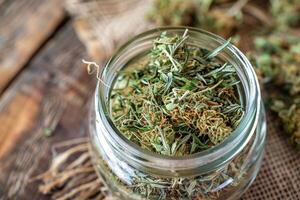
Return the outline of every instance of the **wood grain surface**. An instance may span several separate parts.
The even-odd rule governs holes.
[[[42,172],[49,164],[51,153],[50,149],[52,144],[72,138],[81,137],[86,136],[87,118],[87,113],[89,105],[89,97],[92,96],[94,85],[93,79],[86,74],[85,68],[81,62],[81,59],[86,57],[84,48],[79,41],[72,28],[70,23],[66,23],[55,35],[39,52],[32,60],[27,67],[10,86],[1,97],[0,104],[0,119],[1,123],[0,130],[0,199],[48,199],[49,197],[43,196],[37,192],[38,188],[38,183],[34,182],[30,182],[30,178]],[[43,133],[45,128],[49,128],[53,129],[53,135],[47,138]]]
[[[41,46],[51,35],[61,22],[65,19],[66,15],[63,8],[63,1],[59,0],[49,0],[51,1],[43,0],[2,0],[0,3],[0,73],[1,76],[0,81],[0,95],[7,86],[21,69],[25,66],[28,61]]]

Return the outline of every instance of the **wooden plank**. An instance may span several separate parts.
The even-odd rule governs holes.
[[[61,22],[65,19],[66,15],[63,6],[63,1],[59,0],[54,0],[48,1],[44,0],[40,1],[33,0],[19,1],[9,1],[8,0],[1,2],[0,7],[0,85],[0,95],[10,82],[34,54],[37,50],[49,37]]]
[[[95,87],[95,80],[87,75],[85,67],[81,62],[81,58],[86,58],[84,48],[79,41],[69,23],[52,38],[29,64],[26,69],[5,92],[0,102],[0,122],[1,120],[0,132],[0,200],[2,187],[2,199],[48,199],[48,196],[44,196],[37,192],[38,187],[37,183],[30,182],[31,177],[40,173],[48,166],[51,157],[51,153],[50,149],[52,144],[72,138],[86,136],[87,130],[87,117],[89,105],[89,99],[92,95]],[[42,130],[49,127],[55,129],[52,137],[45,137]]]

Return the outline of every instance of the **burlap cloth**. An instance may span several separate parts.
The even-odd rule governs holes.
[[[111,55],[116,48],[125,41],[138,33],[151,28],[152,25],[146,21],[144,17],[151,4],[151,0],[129,0],[125,1],[115,0],[90,1],[78,0],[68,0],[66,6],[67,10],[74,16],[74,26],[80,38],[85,45],[92,59],[100,62]],[[243,196],[242,200],[267,199],[300,199],[300,151],[295,150],[290,144],[286,136],[282,132],[275,116],[271,113],[267,112],[268,131],[264,157],[261,169],[255,181]]]

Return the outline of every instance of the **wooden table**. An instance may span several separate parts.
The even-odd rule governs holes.
[[[72,27],[72,23],[63,8],[63,0],[39,1],[34,0],[18,1],[0,0],[0,199],[49,199],[49,196],[45,196],[38,193],[38,183],[29,183],[30,178],[42,172],[48,167],[51,156],[51,145],[70,138],[83,137],[87,135],[87,116],[89,101],[95,87],[95,81],[87,75],[86,70],[80,59],[87,57],[84,47],[78,39]],[[45,137],[45,128],[54,128],[52,137]]]

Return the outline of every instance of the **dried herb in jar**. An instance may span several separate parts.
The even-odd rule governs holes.
[[[239,91],[242,86],[234,66],[230,63],[223,62],[223,52],[231,41],[226,41],[218,47],[212,50],[198,47],[194,43],[194,38],[189,38],[187,29],[183,35],[176,35],[165,32],[153,41],[153,46],[150,50],[140,54],[126,64],[118,73],[111,87],[100,81],[109,88],[110,92],[109,102],[110,116],[115,125],[126,138],[142,148],[155,153],[174,157],[193,154],[213,147],[227,139],[239,124],[244,115],[244,111]],[[246,147],[225,164],[203,173],[196,173],[189,176],[184,175],[164,176],[151,171],[151,168],[143,169],[131,164],[125,160],[119,159],[113,152],[109,155],[97,153],[96,166],[111,186],[115,195],[122,199],[178,199],[209,200],[229,197],[252,176],[248,171],[254,166],[247,161],[254,143],[254,138],[248,142]],[[98,78],[99,72],[99,67],[96,63],[83,61],[88,65],[89,74],[95,69]],[[104,145],[100,146],[95,143],[95,149],[105,147],[105,138],[102,139]]]
[[[123,134],[130,140],[143,148],[156,153],[172,156],[177,156],[195,153],[213,147],[226,139],[238,125],[244,113],[238,94],[237,86],[240,82],[235,69],[230,63],[223,63],[215,57],[229,44],[229,40],[221,46],[211,51],[188,43],[189,37],[187,31],[181,36],[168,36],[166,32],[162,33],[159,38],[155,39],[151,51],[134,61],[118,75],[110,97],[111,115],[114,123],[119,130]]]

